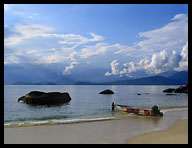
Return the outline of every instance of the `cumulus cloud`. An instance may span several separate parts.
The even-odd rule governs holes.
[[[181,54],[181,58],[182,58],[180,62],[179,63],[179,67],[174,69],[180,71],[184,70],[188,70],[188,42],[183,46],[180,56]]]
[[[155,51],[170,50],[174,49],[178,51],[179,50],[182,48],[183,44],[184,44],[187,42],[188,38],[188,16],[185,14],[178,14],[177,16],[176,14],[172,20],[174,22],[169,23],[166,25],[158,29],[153,30],[145,32],[141,32],[139,33],[139,37],[145,37],[146,39],[137,43],[137,46],[143,51]]]
[[[74,66],[80,63],[77,62],[73,62],[68,66],[66,66],[65,70],[63,72],[64,76],[65,75],[71,74],[71,71],[76,67]]]
[[[145,55],[146,58],[143,58],[137,62],[131,60],[121,65],[120,66],[117,60],[115,60],[115,63],[118,63],[117,66],[112,66],[113,64],[111,62],[111,72],[107,72],[105,75],[107,76],[114,75],[114,69],[116,70],[115,75],[119,74],[120,75],[124,74],[128,75],[133,72],[138,72],[136,71],[143,70],[150,74],[156,74],[171,70],[177,70],[179,71],[184,70],[188,70],[188,16],[185,14],[176,14],[171,20],[171,22],[160,28],[152,30],[145,32],[140,32],[138,37],[144,37],[143,40],[136,43],[131,47],[122,48],[114,53],[118,55],[121,54],[133,56]],[[121,67],[121,69],[115,68],[117,67]]]
[[[113,60],[111,63],[111,71],[113,72],[109,73],[111,72],[106,72],[105,74],[106,76],[113,75],[118,75],[120,71],[120,66],[119,68],[120,64],[116,61],[118,60]]]
[[[157,53],[153,54],[150,60],[147,58],[142,59],[138,62],[134,62],[132,61],[128,63],[124,63],[121,67],[117,60],[112,61],[111,66],[111,73],[109,72],[105,73],[106,76],[115,75],[124,75],[122,74],[128,75],[134,72],[141,70],[143,70],[150,74],[157,74],[168,71],[173,70],[187,70],[186,68],[182,69],[181,68],[184,64],[188,65],[185,59],[185,62],[182,58],[186,56],[186,46],[184,46],[182,52],[180,56],[174,49],[172,52],[168,53],[168,52],[164,50],[159,53]],[[183,57],[182,55],[183,52]],[[121,69],[119,68],[122,67]]]
[[[151,61],[148,66],[147,64],[145,67],[148,72],[154,74],[152,73],[156,74],[171,70],[175,70],[173,69],[179,66],[178,64],[181,59],[181,56],[177,54],[178,53],[174,50],[173,49],[172,53],[169,54],[164,50],[162,51],[158,54],[153,54],[152,59],[151,57]]]

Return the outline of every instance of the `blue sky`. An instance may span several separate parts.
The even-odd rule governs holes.
[[[156,74],[172,70],[188,70],[188,5],[186,4],[109,4],[61,4],[57,5],[49,4],[30,4],[8,4],[4,4],[4,65],[12,64],[23,65],[32,64],[37,66],[40,65],[50,66],[54,64],[55,69],[59,69],[62,74],[67,76],[87,71],[91,75],[91,68],[105,69],[102,76],[108,77],[112,75],[134,77],[133,73],[143,71],[149,74]]]

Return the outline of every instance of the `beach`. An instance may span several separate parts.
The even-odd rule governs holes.
[[[137,143],[147,143],[152,141],[155,143],[188,143],[188,110],[187,109],[183,110],[177,110],[166,113],[163,118],[155,117],[131,116],[115,120],[96,121],[92,122],[87,122],[72,124],[53,125],[35,126],[24,127],[10,128],[4,128],[4,143],[6,144],[10,143],[19,144],[39,144],[43,143],[50,144],[114,144]],[[150,137],[152,133],[153,141]],[[175,140],[169,141],[170,138]],[[147,139],[143,141],[143,137]],[[159,141],[155,139],[161,140]],[[176,140],[181,139],[183,140]]]
[[[177,120],[175,124],[173,126],[166,130],[155,132],[148,133],[146,134],[131,138],[128,140],[128,144],[188,144],[188,120]]]

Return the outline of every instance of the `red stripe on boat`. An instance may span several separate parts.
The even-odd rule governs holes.
[[[134,112],[136,114],[138,114],[140,110],[141,109],[135,109]]]
[[[126,108],[125,112],[130,113],[131,111],[131,109],[130,108]]]
[[[150,111],[148,110],[144,110],[144,114],[146,115],[150,115]]]

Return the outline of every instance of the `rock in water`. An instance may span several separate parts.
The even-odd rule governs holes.
[[[188,85],[184,86],[181,86],[177,88],[176,88],[174,92],[177,93],[188,93]]]
[[[68,93],[52,92],[45,93],[45,92],[36,91],[32,91],[25,96],[20,97],[18,100],[18,102],[22,102],[27,104],[44,105],[56,105],[69,102],[71,99],[70,95]]]
[[[171,88],[163,90],[163,92],[167,93],[171,93],[175,91],[175,89]]]
[[[105,90],[99,93],[100,94],[113,94],[115,93],[111,90],[107,89],[108,90]]]
[[[181,86],[175,89],[171,88],[163,90],[163,92],[170,93],[188,93],[188,85],[184,86]]]

